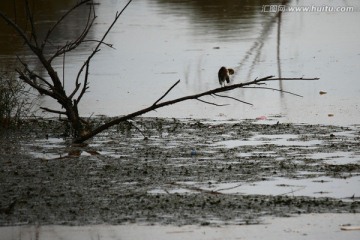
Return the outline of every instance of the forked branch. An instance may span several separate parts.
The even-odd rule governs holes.
[[[169,88],[165,93],[165,94],[162,95],[153,105],[153,106],[157,104],[159,102],[172,90],[172,89],[181,81],[179,80]]]

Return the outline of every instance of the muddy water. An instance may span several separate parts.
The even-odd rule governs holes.
[[[359,183],[360,179],[359,126],[342,127],[319,125],[301,125],[269,123],[263,125],[253,121],[184,120],[140,118],[133,120],[132,125],[124,124],[103,133],[83,145],[71,145],[69,140],[63,138],[65,127],[56,120],[33,121],[26,125],[20,134],[2,135],[0,158],[0,225],[29,224],[55,224],[78,225],[107,223],[112,224],[132,223],[193,224],[209,225],[218,224],[247,224],[258,223],[263,216],[288,216],[307,213],[358,213],[360,209],[359,200],[360,192]],[[101,122],[107,119],[97,119]]]
[[[217,71],[221,65],[232,67],[237,71],[231,83],[238,83],[269,75],[288,77],[321,77],[319,82],[292,82],[272,83],[268,87],[277,87],[303,95],[303,99],[276,92],[250,89],[238,90],[228,94],[253,103],[253,107],[222,99],[206,99],[231,105],[220,108],[192,101],[173,106],[148,114],[148,116],[235,119],[254,118],[259,116],[280,115],[283,122],[300,122],[334,124],[357,123],[360,116],[359,101],[360,86],[358,82],[360,54],[360,30],[355,23],[360,21],[359,2],[354,0],[339,3],[332,1],[289,1],[286,6],[351,6],[355,8],[354,12],[284,12],[280,18],[274,13],[262,11],[264,4],[277,5],[282,1],[180,1],[138,0],[133,2],[120,19],[107,41],[114,44],[115,50],[104,47],[94,60],[91,71],[91,88],[81,105],[81,110],[84,115],[101,114],[112,116],[125,114],[146,106],[158,99],[176,80],[181,79],[181,84],[169,95],[168,99],[190,94],[218,87]],[[89,34],[89,40],[101,36],[113,18],[116,10],[120,10],[126,1],[107,1],[95,6],[98,17],[96,24]],[[83,8],[61,27],[52,40],[54,46],[67,41],[77,35],[86,21],[87,11]],[[69,0],[55,6],[40,5],[38,25],[41,33],[45,34],[48,27],[70,6],[76,2]],[[88,43],[76,53],[66,56],[65,80],[68,91],[73,88],[73,80],[88,51]],[[6,69],[14,53],[29,57],[29,51],[24,48],[22,43],[14,44],[15,35],[7,31],[1,34],[11,38],[11,47],[1,39],[0,66]],[[42,103],[55,109],[57,104],[43,97]],[[57,62],[59,75],[64,71],[61,67],[62,59]],[[39,65],[30,58],[28,62],[38,69]],[[328,93],[319,95],[320,90]]]

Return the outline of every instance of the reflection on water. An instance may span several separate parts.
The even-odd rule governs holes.
[[[213,38],[223,42],[232,42],[236,39],[241,39],[252,38],[254,34],[258,32],[259,28],[259,23],[264,23],[272,20],[272,15],[263,15],[261,12],[261,6],[267,4],[280,4],[281,0],[236,1],[232,0],[222,1],[213,0],[183,1],[152,0],[153,5],[158,13],[166,16],[167,15],[182,17],[186,16],[186,21],[188,21],[191,27],[192,34],[201,41],[206,41],[204,35],[209,36],[209,41],[213,41]]]
[[[282,115],[282,121],[329,123],[355,123],[360,116],[359,101],[360,84],[358,83],[360,54],[360,30],[354,23],[360,20],[360,12],[337,13],[321,12],[276,13],[262,12],[262,6],[285,4],[289,6],[324,5],[339,5],[331,1],[244,1],[232,0],[222,1],[188,0],[184,1],[140,0],[133,2],[121,17],[114,30],[108,37],[107,42],[113,43],[116,50],[105,48],[94,58],[90,78],[90,91],[84,98],[80,106],[84,115],[98,114],[115,115],[126,114],[152,104],[157,99],[178,79],[182,80],[166,99],[178,97],[218,87],[217,72],[222,65],[234,68],[236,72],[232,79],[232,83],[238,83],[269,75],[278,75],[284,77],[321,77],[319,82],[295,82],[271,83],[267,86],[295,92],[304,96],[304,99],[269,91],[247,89],[239,90],[226,94],[254,103],[254,108],[227,99],[217,99],[209,98],[205,100],[231,104],[226,107],[216,107],[193,101],[187,102],[148,114],[148,116],[218,118],[254,118],[258,116]],[[47,30],[60,15],[77,1],[68,0],[54,3],[39,1],[37,26],[42,36]],[[94,7],[98,16],[97,23],[89,34],[89,38],[100,38],[113,19],[116,10],[120,10],[127,1],[105,1]],[[54,47],[79,35],[86,21],[88,8],[84,7],[63,24],[52,40]],[[28,56],[29,52],[21,42],[13,43],[14,35],[1,22],[0,55],[0,69],[15,54]],[[73,80],[91,45],[85,45],[79,52],[66,56],[66,87],[68,91],[73,87]],[[10,10],[13,6],[13,1],[1,1],[0,8]],[[44,97],[43,104],[56,109],[56,103]],[[359,3],[354,0],[341,3],[359,8]],[[55,62],[60,74],[62,70],[61,59]],[[327,91],[327,95],[320,95],[319,91]],[[12,44],[8,44],[9,38]]]
[[[17,63],[15,56],[19,56],[29,64],[38,73],[46,78],[46,74],[41,64],[31,52],[22,39],[18,37],[14,30],[4,23],[1,18],[0,25],[0,71],[3,72],[14,70],[15,67],[21,65]],[[34,2],[30,1],[30,8],[33,14],[34,18],[36,33],[36,38],[39,45],[43,44],[49,29],[51,29],[65,13],[75,5],[79,1],[73,0],[67,0],[65,1],[38,1]],[[61,46],[74,40],[79,37],[87,22],[89,7],[84,6],[77,9],[67,16],[69,17],[64,19],[52,33],[46,43],[43,51],[47,57],[52,56]],[[25,1],[20,0],[14,1],[6,0],[0,2],[0,8],[6,15],[10,17],[30,35],[30,25],[27,19]],[[89,43],[80,48],[80,53],[88,51]],[[92,38],[92,32],[89,32],[89,38]],[[61,68],[56,69],[61,72]],[[72,64],[70,59],[69,65]],[[34,44],[34,36],[32,40]]]
[[[66,0],[62,1],[36,1],[36,4],[32,4],[30,7],[33,12],[35,23],[35,27],[40,44],[50,28],[59,20],[62,15],[75,5],[79,1],[75,0]],[[56,31],[54,31],[50,40],[50,44],[53,48],[57,48],[59,45],[72,40],[77,37],[85,25],[88,11],[88,7],[83,7],[78,9],[63,22]],[[1,20],[0,23],[0,49],[1,55],[9,55],[20,54],[21,51],[25,51],[27,50],[23,42],[17,36],[14,31]],[[30,26],[26,20],[25,7],[25,1],[19,0],[14,1],[12,0],[2,0],[0,3],[0,9],[9,16],[24,29],[30,31]],[[26,53],[29,54],[28,50]]]

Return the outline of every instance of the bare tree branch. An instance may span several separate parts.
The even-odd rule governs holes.
[[[29,47],[32,51],[35,48],[37,47],[33,45],[27,35],[16,22],[15,22],[4,13],[0,10],[0,17],[7,23],[16,31]]]
[[[84,29],[80,35],[75,40],[71,42],[66,44],[56,51],[53,55],[49,60],[49,62],[52,62],[52,60],[61,55],[67,52],[69,52],[75,49],[84,42],[85,37],[87,36],[96,18],[96,17],[94,14],[94,9],[93,5],[89,5],[90,7],[86,25],[85,25]],[[93,16],[93,17],[90,16],[94,15]]]
[[[105,43],[104,40],[120,16],[131,2],[131,0],[124,7],[121,12],[117,12],[114,20],[101,39],[97,43],[96,47],[91,52],[79,71],[75,79],[75,88],[69,96],[64,89],[64,81],[62,82],[59,77],[56,70],[52,64],[53,59],[75,49],[84,42],[96,18],[93,4],[90,5],[90,10],[88,15],[87,22],[81,34],[75,39],[67,43],[58,49],[50,58],[44,55],[44,50],[53,32],[66,17],[77,8],[92,0],[82,0],[62,16],[48,31],[41,45],[39,45],[35,26],[35,22],[30,7],[29,0],[24,0],[26,4],[26,17],[27,21],[30,25],[30,35],[27,33],[26,28],[22,28],[12,19],[0,10],[0,20],[3,19],[21,38],[40,62],[47,75],[45,78],[34,72],[20,59],[23,68],[14,69],[19,74],[19,78],[42,94],[46,95],[56,100],[67,111],[59,111],[45,108],[43,109],[54,113],[65,114],[74,131],[74,137],[85,135],[88,130],[88,126],[79,115],[78,104],[89,87],[88,85],[89,71],[89,67],[90,61],[100,49],[101,44],[112,47],[112,45]],[[79,79],[85,68],[85,74],[82,87]],[[80,93],[77,99],[73,99],[75,94],[81,89]],[[63,65],[63,76],[65,69]],[[63,60],[65,60],[65,54]]]
[[[82,90],[76,102],[79,103],[84,94],[89,87],[88,86],[88,82],[89,68],[89,64],[91,63],[87,62],[85,74],[85,77]]]
[[[66,112],[64,111],[55,110],[44,107],[40,107],[40,109],[43,109],[45,111],[58,114],[66,115]]]
[[[124,11],[129,5],[132,1],[133,0],[129,0],[127,4],[125,5],[121,11],[116,13],[115,18],[106,31],[103,36],[100,40],[95,48],[81,67],[79,71],[78,72],[76,79],[76,88],[78,89],[79,79],[83,71],[86,66],[91,60],[99,50],[100,47],[103,43],[106,37],[109,33],[117,21]],[[74,96],[77,90],[75,89],[71,95]]]
[[[45,37],[41,46],[42,51],[45,48],[46,44],[47,43],[49,38],[52,33],[61,22],[72,12],[80,6],[92,0],[82,0],[73,7],[70,9],[64,14],[61,17],[48,31],[46,36]]]
[[[194,99],[199,100],[200,97],[209,95],[213,95],[217,93],[229,91],[240,88],[243,88],[247,86],[256,85],[260,83],[263,83],[268,81],[279,80],[279,78],[275,78],[272,76],[268,76],[263,78],[258,79],[248,82],[236,84],[218,88],[203,92],[198,94],[190,95],[156,104],[143,109],[124,116],[118,118],[110,121],[100,126],[89,133],[83,136],[74,139],[74,143],[80,143],[113,126],[122,122],[144,114],[153,110],[187,100]],[[320,78],[289,78],[289,80],[300,80],[304,81],[311,80],[317,80]],[[287,80],[287,78],[281,78],[281,80]]]
[[[26,14],[29,20],[31,27],[31,36],[34,40],[36,47],[40,46],[38,44],[38,42],[37,35],[34,22],[33,15],[32,11],[30,10],[29,1],[27,0],[25,0],[25,4]],[[31,41],[31,38],[30,39]]]
[[[174,88],[180,81],[179,79],[178,81],[169,88],[164,95],[162,95],[156,102],[155,101],[153,105],[155,105],[160,101]]]
[[[32,77],[29,78],[32,79],[36,78],[40,80],[46,84],[49,88],[49,89],[54,90],[53,86],[45,79],[39,75],[29,69],[27,64],[24,62],[22,60],[18,55],[17,57],[18,61],[22,64],[25,69],[27,73],[29,73]]]
[[[263,89],[272,90],[280,92],[285,93],[296,96],[300,97],[304,97],[303,96],[295,93],[279,89],[267,87],[242,87],[244,88],[259,89]],[[294,80],[293,78],[292,80]]]
[[[109,47],[109,48],[116,49],[112,46],[114,45],[109,43],[103,42],[100,44],[102,44]],[[95,40],[91,39],[89,40],[83,40],[83,43],[88,42],[95,42],[99,43],[101,42],[99,40]]]
[[[59,97],[52,92],[46,89],[45,89],[37,84],[20,70],[19,69],[15,69],[15,71],[19,74],[19,78],[28,84],[35,89],[41,94],[44,94],[49,96],[55,99],[59,99],[57,98]]]
[[[135,125],[132,121],[128,120],[129,121],[125,121],[127,122],[137,129],[143,136],[144,138],[148,138],[147,137],[140,128]]]
[[[204,103],[211,105],[218,106],[226,106],[230,104],[218,104],[210,102],[197,98],[196,100],[197,100]]]
[[[84,79],[83,87],[81,92],[79,96],[77,101],[81,101],[79,100],[83,97],[82,96],[88,88],[88,74],[89,74],[88,70],[90,61],[86,61],[85,63],[86,63],[85,67],[86,67]],[[81,86],[81,83],[78,82],[78,79],[77,79],[75,84],[75,88],[71,94],[69,96],[70,99],[72,99],[76,93],[77,93]],[[101,50],[96,50],[99,51]]]
[[[294,80],[292,81],[297,81],[301,80],[310,81],[319,80],[319,78],[302,78],[304,77],[296,78],[274,78],[273,76],[269,76],[272,78],[268,78],[267,81],[279,81],[283,80],[290,81]]]
[[[0,17],[12,27],[20,36],[25,42],[26,44],[38,58],[44,67],[47,71],[52,80],[54,85],[53,84],[54,87],[59,93],[63,93],[65,96],[64,90],[62,87],[61,83],[56,72],[51,65],[50,62],[48,62],[43,54],[42,50],[32,43],[20,26],[16,23],[14,21],[1,11],[0,12]],[[39,90],[38,85],[35,89]],[[30,85],[33,86],[34,84]],[[55,99],[59,100],[58,98]],[[44,91],[47,92],[49,91]]]
[[[254,105],[250,103],[244,101],[230,96],[226,96],[217,94],[212,94],[218,97],[220,97],[232,99],[239,102],[250,105]]]

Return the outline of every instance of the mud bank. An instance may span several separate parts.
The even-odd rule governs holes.
[[[286,216],[310,213],[358,213],[360,209],[359,195],[360,165],[360,144],[359,125],[345,127],[337,126],[280,124],[276,121],[260,122],[247,120],[241,121],[230,120],[225,122],[206,120],[140,118],[128,123],[122,124],[105,132],[83,145],[72,145],[65,126],[57,120],[38,120],[25,123],[20,131],[1,134],[0,173],[0,225],[39,224],[83,225],[92,224],[156,223],[181,225],[192,224],[208,225],[229,224],[252,224],[261,222],[263,216]],[[101,122],[107,119],[99,117],[96,121]]]

